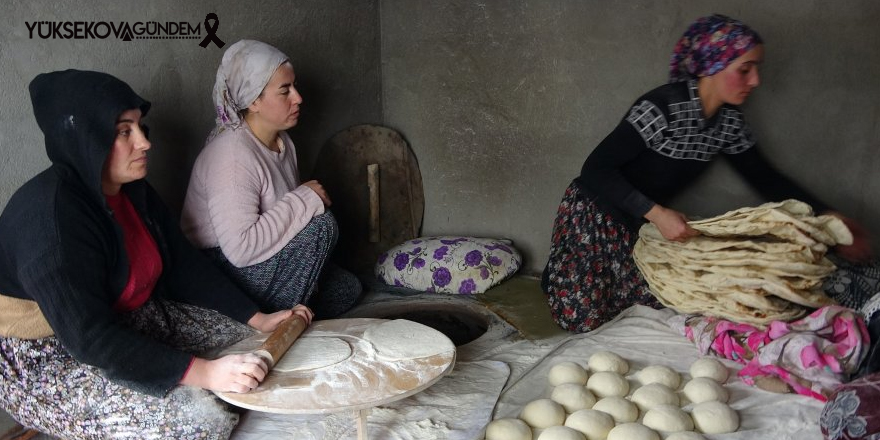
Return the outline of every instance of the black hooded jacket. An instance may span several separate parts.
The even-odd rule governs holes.
[[[36,301],[59,341],[76,360],[100,368],[108,378],[122,381],[126,385],[151,395],[162,396],[180,382],[192,359],[192,355],[173,348],[122,325],[112,307],[127,284],[131,256],[126,254],[122,232],[101,192],[101,171],[116,137],[116,120],[123,111],[138,108],[145,114],[151,106],[122,81],[103,73],[69,70],[38,75],[29,86],[36,119],[44,134],[46,151],[52,165],[26,183],[12,196],[0,217],[0,294]],[[179,230],[178,221],[169,211],[149,184],[142,179],[122,186],[157,244],[162,260],[163,272],[152,295],[214,309],[241,322],[247,322],[259,309],[197,250],[192,247]]]

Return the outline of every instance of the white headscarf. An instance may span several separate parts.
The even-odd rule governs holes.
[[[268,83],[274,73],[280,65],[289,60],[286,55],[274,47],[265,43],[253,40],[241,40],[231,45],[225,52],[217,72],[213,93],[213,101],[217,115],[215,127],[207,140],[210,140],[225,129],[233,129],[239,127],[242,122],[239,112],[254,102]]]

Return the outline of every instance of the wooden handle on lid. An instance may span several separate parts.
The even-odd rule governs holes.
[[[379,164],[367,164],[369,199],[369,242],[376,243],[381,240],[380,233],[380,195]]]
[[[287,351],[306,328],[306,323],[301,317],[294,315],[285,320],[280,324],[254,353],[264,358],[271,370],[274,366],[284,355]]]

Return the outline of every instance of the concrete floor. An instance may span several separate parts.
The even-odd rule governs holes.
[[[508,323],[519,332],[519,336],[531,340],[549,339],[564,335],[565,331],[558,327],[550,316],[548,304],[536,278],[521,276],[516,276],[484,293],[468,297],[459,296],[450,300],[469,302],[471,308],[478,309],[484,307]],[[377,286],[366,286],[367,294],[363,303],[346,316],[361,316],[369,311],[370,306],[379,302],[386,301],[388,296],[403,304],[409,301],[415,301],[428,295],[437,295],[411,291],[387,292],[376,292]],[[51,440],[55,438],[21,428],[7,413],[0,411],[0,440]]]

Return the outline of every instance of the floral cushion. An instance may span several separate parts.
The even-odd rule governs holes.
[[[522,260],[518,251],[512,247],[510,240],[466,237],[441,236],[412,239],[392,248],[380,256],[375,267],[375,273],[379,280],[389,285],[399,286],[429,292],[471,294],[484,292],[513,274],[519,269]]]
[[[876,373],[855,380],[838,388],[825,405],[820,418],[820,427],[825,439],[832,440],[841,440],[860,439],[869,440],[880,439],[880,373]]]

